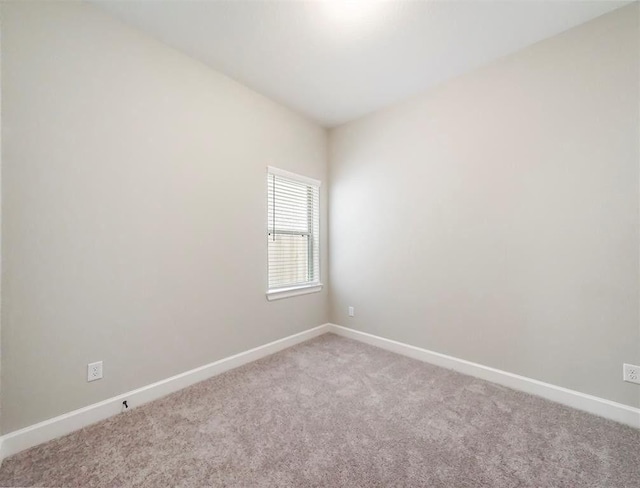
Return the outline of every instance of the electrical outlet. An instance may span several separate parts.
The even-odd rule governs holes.
[[[353,306],[349,306],[348,309],[348,313],[349,317],[354,317],[355,313],[354,311],[354,307]]]
[[[635,383],[640,384],[640,366],[633,365],[629,364],[623,364],[623,380],[627,382]]]
[[[98,362],[90,363],[87,368],[87,381],[89,382],[101,379],[103,378],[103,361]]]

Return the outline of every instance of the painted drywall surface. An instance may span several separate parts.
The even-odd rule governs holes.
[[[327,322],[327,291],[271,302],[266,301],[266,166],[271,165],[322,180],[326,179],[326,132],[322,128],[89,6],[77,3],[2,3],[3,193],[3,230],[2,391],[3,432],[7,432]],[[86,363],[104,360],[104,380],[86,383]],[[324,279],[327,259],[322,253]]]
[[[2,51],[0,45],[0,400],[2,397],[1,372],[2,355],[1,344],[1,338],[2,334],[1,330],[2,314],[1,312],[2,308],[2,295],[1,291],[2,285],[2,239],[2,203],[1,205],[2,197],[1,185],[2,163],[1,165],[2,157],[2,129],[1,125],[2,105],[2,79],[1,75],[2,67]],[[2,39],[2,22],[1,9],[0,12],[0,39]],[[0,402],[0,428],[1,426],[2,412],[1,401]],[[0,456],[2,452],[2,442],[0,439]]]
[[[638,386],[622,382],[622,362],[640,362],[640,338],[638,308],[639,144],[638,4],[634,4],[543,42],[441,86],[424,95],[330,131],[330,225],[331,321],[342,325],[634,406],[640,406]],[[355,306],[355,318],[347,317],[348,306]]]

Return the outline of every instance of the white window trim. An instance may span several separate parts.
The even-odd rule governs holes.
[[[270,166],[267,165],[268,173],[304,183],[314,186],[321,187],[321,181],[294,173]]]
[[[266,296],[268,301],[270,301],[302,295],[314,293],[321,291],[323,287],[323,283],[310,283],[299,286],[276,289],[273,289],[267,292]]]
[[[313,282],[289,287],[270,289],[267,290],[266,297],[268,301],[272,301],[297,296],[320,292],[323,288],[323,283],[319,282]],[[293,180],[298,181],[321,188],[322,181],[315,179],[284,170],[271,166],[267,166],[267,174],[272,174],[284,177]],[[318,258],[321,267],[322,264],[321,255]]]

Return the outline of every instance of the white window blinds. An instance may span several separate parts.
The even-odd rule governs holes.
[[[319,181],[269,167],[268,172],[268,283],[269,291],[286,288],[317,284],[320,280],[319,257]]]

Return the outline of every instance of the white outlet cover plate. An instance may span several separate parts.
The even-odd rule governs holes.
[[[100,362],[89,363],[87,367],[87,381],[89,382],[101,379],[103,376],[103,365],[102,361],[98,361]]]
[[[624,381],[634,383],[640,384],[640,366],[629,364],[623,364],[623,377]]]

